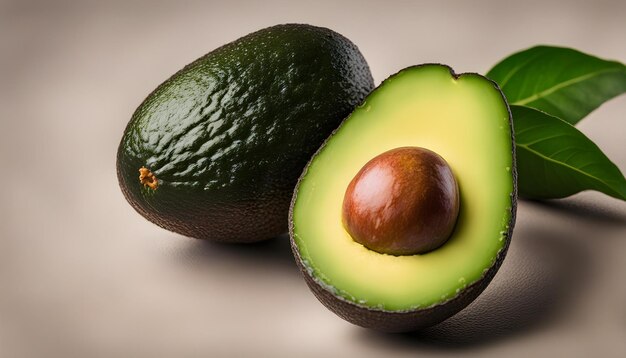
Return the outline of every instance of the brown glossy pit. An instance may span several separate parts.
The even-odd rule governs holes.
[[[382,153],[368,162],[357,174],[350,183],[346,191],[343,203],[342,218],[345,228],[355,241],[374,251],[394,255],[408,255],[419,254],[434,250],[445,243],[454,229],[459,209],[459,192],[456,180],[447,162],[439,155],[427,149],[416,147],[401,147]]]

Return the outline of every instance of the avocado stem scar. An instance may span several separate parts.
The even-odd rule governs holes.
[[[139,170],[140,176],[139,174],[139,179],[140,183],[151,188],[151,189],[156,190],[158,186],[158,180],[150,170],[142,166]]]

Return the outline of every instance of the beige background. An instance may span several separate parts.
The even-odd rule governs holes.
[[[570,46],[604,57],[626,61],[626,1],[518,1],[510,4],[502,1],[416,2],[314,1],[298,4],[291,1],[210,2],[68,1],[0,1],[0,357],[191,357],[248,356],[276,357],[337,356],[379,357],[442,356],[626,356],[626,204],[597,193],[586,193],[551,203],[520,202],[518,221],[509,255],[491,286],[469,308],[442,324],[419,333],[400,335],[381,334],[352,326],[330,313],[309,293],[291,257],[285,236],[253,246],[225,246],[187,239],[157,228],[135,213],[120,194],[115,174],[115,153],[122,131],[134,109],[156,85],[187,63],[215,47],[260,28],[283,22],[304,22],[330,27],[356,42],[368,60],[377,83],[403,67],[424,62],[446,62],[458,71],[484,71],[511,52],[542,42]],[[606,104],[579,125],[622,169],[626,171],[626,95]]]

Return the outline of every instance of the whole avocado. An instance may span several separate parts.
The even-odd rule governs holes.
[[[287,232],[289,207],[294,187],[305,165],[325,139],[375,86],[368,65],[356,46],[345,37],[329,29],[302,24],[285,24],[262,29],[223,46],[189,64],[157,87],[136,110],[126,128],[117,153],[117,175],[122,192],[130,204],[144,217],[163,228],[191,237],[223,242],[255,242]]]

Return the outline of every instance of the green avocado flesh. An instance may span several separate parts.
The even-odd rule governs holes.
[[[399,312],[423,309],[444,303],[463,293],[466,288],[480,280],[495,263],[500,252],[506,249],[515,214],[514,151],[508,107],[504,98],[494,83],[479,75],[467,74],[456,77],[448,67],[440,65],[424,65],[408,68],[390,77],[367,97],[365,102],[351,114],[312,159],[301,178],[292,203],[292,240],[304,270],[319,286],[344,300],[365,308]],[[347,186],[357,173],[369,160],[386,151],[404,146],[415,146],[429,149],[443,157],[449,164],[458,182],[460,194],[459,216],[454,231],[447,242],[438,249],[424,254],[401,256],[382,254],[368,249],[353,240],[342,225],[342,203]]]
[[[286,24],[263,29],[220,47],[188,65],[157,87],[135,111],[124,133],[117,153],[117,169],[120,186],[127,200],[144,217],[165,228],[187,236],[225,242],[251,242],[269,238],[287,232],[289,206],[294,187],[305,165],[326,138],[375,86],[367,64],[357,47],[345,37],[329,29],[301,24]],[[139,181],[140,168],[147,179],[143,182]]]

